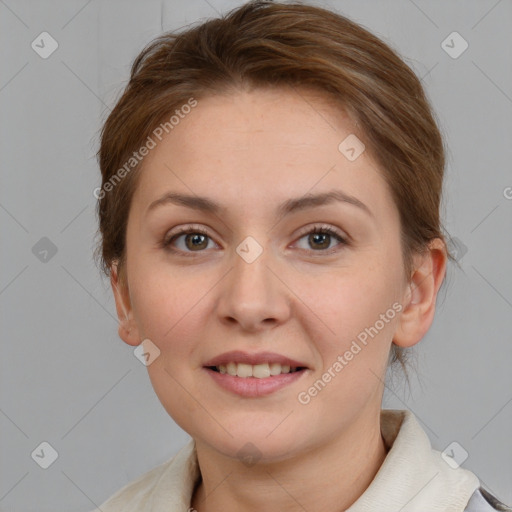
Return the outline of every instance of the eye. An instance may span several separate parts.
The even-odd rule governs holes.
[[[301,249],[308,250],[312,250],[316,252],[321,252],[325,254],[335,253],[337,249],[331,250],[331,243],[333,238],[338,240],[340,245],[348,245],[347,240],[338,232],[334,229],[328,226],[316,226],[300,237],[300,240],[305,239],[308,246]]]
[[[190,255],[195,252],[203,252],[203,250],[210,248],[208,243],[213,241],[206,230],[200,227],[188,226],[190,227],[181,228],[176,232],[166,237],[161,244],[163,248],[172,252],[178,252],[186,255]],[[300,236],[299,240],[305,239],[309,247],[301,248],[302,250],[318,252],[324,254],[330,254],[338,250],[331,248],[331,242],[335,239],[340,243],[337,245],[348,245],[348,241],[337,231],[329,226],[316,226]]]
[[[208,248],[208,244],[211,239],[203,228],[197,227],[189,227],[185,228],[181,228],[175,233],[165,238],[162,244],[163,247],[171,251],[184,253],[191,252],[200,252],[204,249]],[[182,239],[180,243],[175,243],[180,239]]]

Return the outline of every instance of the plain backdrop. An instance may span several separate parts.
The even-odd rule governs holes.
[[[0,80],[0,206],[1,248],[0,299],[1,316],[0,447],[0,510],[12,512],[84,512],[92,509],[128,482],[173,456],[189,439],[164,411],[151,387],[146,369],[118,337],[116,314],[109,285],[92,260],[96,228],[94,188],[101,183],[95,155],[101,126],[128,79],[130,65],[143,46],[160,33],[212,17],[241,4],[238,0],[45,0],[0,0],[0,38],[2,53]],[[494,0],[331,0],[312,4],[329,7],[364,25],[394,47],[420,76],[436,112],[449,149],[442,216],[461,267],[450,264],[432,328],[415,349],[417,371],[411,369],[411,388],[404,386],[399,373],[387,386],[383,407],[413,410],[435,448],[441,451],[455,441],[468,455],[462,466],[475,472],[484,486],[506,503],[512,504],[512,169],[512,1]],[[446,37],[457,37],[451,46],[468,48],[455,58],[446,51]],[[45,52],[59,45],[46,59],[32,46],[44,37]],[[50,457],[54,449],[58,458],[45,470],[39,465]]]

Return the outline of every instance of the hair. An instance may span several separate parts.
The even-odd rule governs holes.
[[[455,261],[447,246],[440,220],[440,208],[445,160],[443,140],[420,81],[411,69],[390,46],[364,28],[343,16],[329,10],[300,3],[279,4],[268,0],[250,1],[222,16],[177,32],[166,32],[149,43],[133,61],[129,81],[102,128],[98,159],[103,179],[97,206],[101,239],[96,251],[105,275],[110,276],[111,266],[116,263],[120,282],[125,284],[126,230],[131,201],[142,167],[139,161],[127,172],[126,162],[131,161],[133,153],[142,147],[157,127],[179,108],[203,97],[245,89],[294,87],[298,90],[313,89],[326,98],[334,99],[360,129],[366,148],[377,162],[400,214],[401,245],[405,279],[412,275],[413,254],[426,252],[430,241],[438,237],[444,242],[448,259]],[[406,351],[393,344],[389,363],[399,362],[406,373]]]

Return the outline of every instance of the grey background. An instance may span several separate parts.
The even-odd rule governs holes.
[[[0,132],[1,177],[0,196],[1,254],[0,297],[2,340],[0,403],[0,511],[90,511],[125,484],[174,455],[189,438],[168,416],[153,392],[145,367],[133,356],[133,349],[118,339],[115,309],[108,281],[102,279],[91,258],[96,227],[94,188],[101,184],[95,157],[100,126],[128,78],[131,62],[144,45],[161,32],[216,15],[242,3],[235,0],[124,1],[118,0],[42,1],[0,0],[0,37],[2,52],[0,83]],[[512,186],[512,4],[511,0],[357,1],[314,2],[332,8],[366,26],[397,49],[423,80],[450,148],[443,215],[463,270],[450,264],[432,328],[416,348],[418,370],[407,389],[399,377],[389,380],[383,407],[413,410],[437,450],[443,450],[455,440],[470,454],[462,466],[474,471],[486,488],[512,505],[512,271],[512,200],[506,198]],[[48,31],[60,46],[48,59],[42,59],[30,46],[42,31]],[[43,440],[49,442],[60,455],[45,471],[30,456]],[[456,30],[470,45],[456,60],[443,51],[441,42]],[[58,250],[43,257],[39,240],[46,236]]]

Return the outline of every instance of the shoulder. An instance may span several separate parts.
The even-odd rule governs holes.
[[[464,511],[465,512],[491,512],[495,511],[506,512],[512,512],[512,508],[509,507],[500,502],[497,498],[481,487],[480,487],[474,491]]]
[[[92,512],[172,512],[176,510],[181,510],[189,503],[192,490],[199,475],[194,441],[192,440],[173,457],[159,465],[124,486]]]
[[[156,485],[168,468],[173,459],[171,459],[143,474],[136,479],[131,481],[116,492],[111,496],[96,509],[90,512],[133,512],[138,511],[141,504],[146,503]]]

